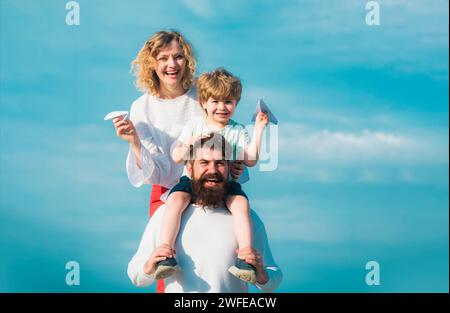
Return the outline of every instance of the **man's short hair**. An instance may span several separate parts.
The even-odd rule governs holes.
[[[232,148],[229,142],[219,133],[212,132],[198,138],[189,148],[189,161],[193,161],[197,159],[200,159],[200,155],[197,155],[197,151],[198,151],[202,148],[209,148],[212,150],[221,151],[223,160],[230,160],[232,155]]]

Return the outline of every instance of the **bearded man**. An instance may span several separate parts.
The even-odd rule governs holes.
[[[142,237],[138,250],[129,263],[128,268],[128,275],[135,286],[148,286],[155,282],[155,271],[157,263],[176,256],[179,265],[182,269],[165,280],[165,292],[194,292],[237,293],[248,292],[248,284],[232,275],[228,270],[234,263],[237,256],[256,268],[256,281],[254,285],[263,292],[273,292],[279,285],[282,279],[281,271],[273,259],[264,225],[256,213],[251,210],[251,218],[253,227],[254,249],[249,248],[237,250],[237,241],[234,235],[232,217],[225,205],[228,184],[229,166],[228,156],[231,149],[229,145],[221,135],[213,133],[196,141],[191,147],[191,159],[185,163],[192,182],[193,202],[185,210],[182,216],[180,229],[175,246],[175,250],[164,244],[158,245],[161,225],[165,207],[161,206],[150,220]]]

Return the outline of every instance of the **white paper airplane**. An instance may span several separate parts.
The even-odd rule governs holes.
[[[257,105],[256,104],[256,109],[252,119],[252,121],[255,121],[257,116],[259,112],[266,112],[269,118],[269,122],[271,122],[276,125],[278,124],[278,120],[277,119],[267,106],[262,99],[259,99]]]
[[[117,117],[123,116],[123,120],[127,119],[128,115],[128,111],[115,111],[108,113],[104,118],[104,120],[108,120],[113,119]]]

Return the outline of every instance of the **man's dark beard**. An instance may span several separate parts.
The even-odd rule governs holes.
[[[193,200],[196,204],[206,206],[210,206],[214,208],[218,207],[225,206],[225,201],[227,194],[227,183],[224,178],[219,172],[214,174],[206,174],[202,176],[197,180],[192,180]],[[214,179],[214,178],[218,180],[218,184],[213,187],[205,187],[205,182],[209,179]]]

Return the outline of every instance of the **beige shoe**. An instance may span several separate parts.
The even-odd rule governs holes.
[[[158,262],[157,265],[155,272],[155,278],[158,280],[167,278],[171,276],[176,272],[181,270],[180,266],[176,262],[175,258],[168,258],[168,259]]]
[[[252,284],[256,283],[256,269],[251,265],[245,262],[244,260],[237,258],[236,261],[235,265],[231,266],[228,270],[231,274],[240,279],[248,283],[252,283]]]

